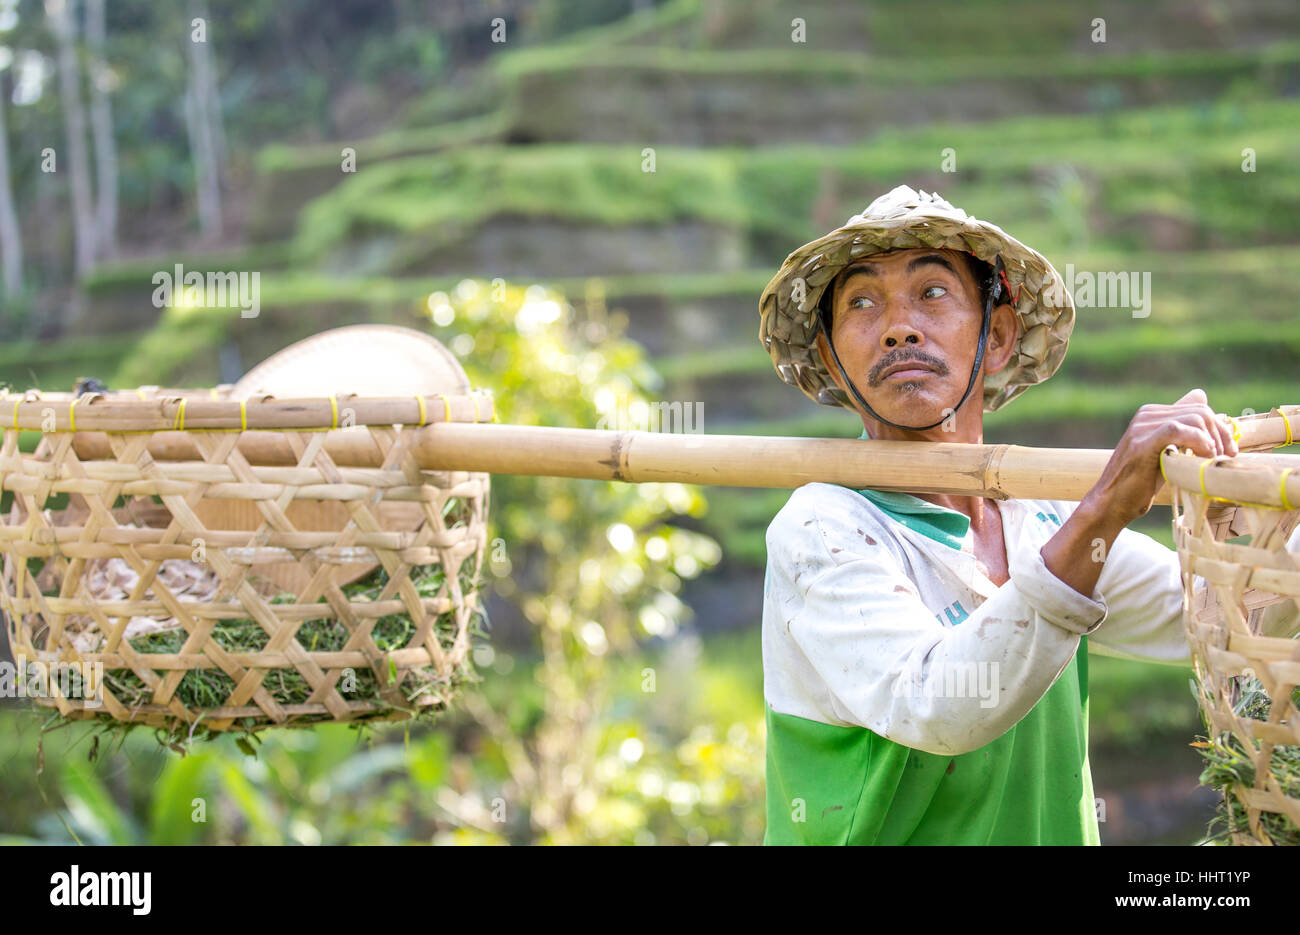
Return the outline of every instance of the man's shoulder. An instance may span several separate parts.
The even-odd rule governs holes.
[[[772,521],[773,526],[787,525],[792,523],[805,524],[808,519],[827,520],[844,514],[846,510],[872,514],[870,501],[857,491],[841,485],[819,482],[812,482],[796,488]]]
[[[792,547],[796,542],[820,538],[824,541],[832,541],[853,535],[861,537],[865,530],[887,535],[885,519],[876,507],[856,490],[836,484],[813,482],[797,488],[767,527],[768,551]]]
[[[794,489],[783,510],[793,507],[797,509],[808,509],[830,504],[839,504],[863,498],[856,490],[842,485],[822,482],[810,482]]]

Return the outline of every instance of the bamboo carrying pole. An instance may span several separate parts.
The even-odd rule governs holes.
[[[1069,449],[951,443],[708,435],[673,435],[496,425],[443,424],[422,431],[415,443],[420,462],[457,470],[645,482],[676,482],[708,485],[791,488],[813,481],[882,490],[1019,499],[1081,500],[1096,482],[1113,452],[1107,449]],[[1264,418],[1249,426],[1240,419],[1240,449],[1273,448],[1283,444],[1285,427],[1281,417]],[[1238,496],[1230,467],[1207,468],[1204,489],[1213,496]],[[1198,477],[1203,458],[1177,454],[1165,456],[1178,464],[1168,475],[1185,486]],[[1285,479],[1287,498],[1300,504],[1300,473]],[[1282,506],[1280,490],[1259,491],[1257,502]],[[1172,501],[1167,485],[1158,492],[1155,503],[1167,505]],[[1240,463],[1271,457],[1263,454],[1241,454]],[[1300,427],[1300,411],[1287,417]]]
[[[1080,500],[1097,480],[1112,452],[1106,449],[1057,449],[999,445],[610,431],[442,421],[446,414],[489,418],[490,398],[454,397],[426,402],[421,416],[430,423],[414,431],[411,447],[424,469],[583,478],[632,482],[676,482],[707,485],[792,488],[814,481],[885,490],[1008,498]],[[242,412],[236,403],[194,400],[188,427],[218,430],[269,425],[327,429],[334,402],[317,400],[251,400]],[[1300,431],[1300,406],[1286,406],[1272,412],[1233,420],[1241,451],[1275,448]],[[417,399],[345,399],[357,425],[416,421]],[[380,453],[367,432],[336,431],[327,440],[326,451],[340,465],[372,467],[380,465]],[[254,465],[296,464],[292,446],[280,431],[247,431],[238,447]],[[198,459],[197,447],[186,432],[159,431],[149,441],[150,456],[169,461]],[[76,412],[77,428],[115,428],[126,423],[126,414],[106,402]],[[111,459],[111,447],[105,434],[78,430],[74,444],[79,458]],[[1207,493],[1226,496],[1226,468],[1214,467],[1205,472]],[[39,421],[41,401],[22,404],[18,424],[29,428]],[[173,426],[175,401],[157,400],[159,427]],[[1300,502],[1300,476],[1284,480],[1289,501]],[[1169,504],[1171,495],[1165,486],[1155,502]],[[120,402],[117,407],[139,407],[135,402]],[[61,421],[55,430],[74,427]]]

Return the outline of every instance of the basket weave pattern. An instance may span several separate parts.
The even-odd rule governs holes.
[[[1300,520],[1300,509],[1287,509],[1212,498],[1195,489],[1176,488],[1173,530],[1182,568],[1185,619],[1193,661],[1200,685],[1201,708],[1212,737],[1233,737],[1253,763],[1254,785],[1234,784],[1225,790],[1245,812],[1251,833],[1235,832],[1230,835],[1233,844],[1274,844],[1262,821],[1265,815],[1284,816],[1300,827],[1300,800],[1281,787],[1270,767],[1276,746],[1300,744],[1300,714],[1291,698],[1300,678],[1300,641],[1291,634],[1270,633],[1266,621],[1269,608],[1300,597],[1300,555],[1287,551],[1287,542]],[[1237,713],[1244,682],[1252,677],[1260,682],[1270,701],[1267,720],[1259,720]],[[1282,479],[1283,460],[1300,470],[1300,457],[1274,456],[1277,466],[1253,469]],[[1225,541],[1249,534],[1249,544]]]
[[[199,458],[175,461],[151,457],[149,446],[158,431],[125,429],[104,434],[111,457],[81,458],[72,431],[46,432],[34,454],[19,452],[17,431],[5,431],[0,456],[0,491],[13,493],[13,505],[0,520],[0,597],[14,657],[102,665],[105,674],[131,672],[153,692],[147,703],[128,706],[104,682],[101,706],[62,696],[54,682],[41,702],[71,719],[98,717],[175,729],[178,724],[223,731],[322,721],[397,720],[449,702],[467,667],[486,532],[489,475],[421,470],[410,449],[414,425],[368,424],[343,429],[185,431]],[[182,679],[192,670],[216,668],[235,685],[221,705],[197,710],[175,697]],[[139,652],[126,636],[131,619],[167,619],[187,634],[179,653]],[[193,560],[197,554],[215,581],[213,591],[197,600],[168,586],[163,562]],[[340,585],[344,565],[381,564],[387,579],[375,600],[349,598]],[[255,621],[267,637],[256,651],[231,652],[214,639],[213,628],[230,620]],[[312,652],[296,636],[305,621],[336,620],[348,633],[340,651]],[[96,571],[116,559],[135,573],[127,600],[103,600],[91,586]],[[283,440],[293,451],[292,466],[249,463],[240,441],[258,434]],[[377,620],[392,614],[408,615],[415,631],[404,647],[382,652],[371,635]],[[380,454],[379,467],[338,464],[327,441],[366,439]],[[298,673],[311,689],[302,704],[280,704],[267,688],[270,678]],[[340,690],[340,681],[362,671],[373,673],[379,697],[361,701]],[[444,575],[435,596],[421,596],[412,580],[412,569],[437,565]],[[235,503],[256,509],[257,522],[241,524],[212,521]],[[386,504],[400,504],[415,521],[400,529],[385,528]],[[290,572],[294,586],[267,587],[259,572],[271,567]],[[65,394],[28,395],[27,401],[47,402],[63,413],[72,397]],[[93,652],[76,641],[79,628],[91,623],[100,637]],[[334,529],[294,521],[293,515],[335,515]],[[83,422],[100,398],[78,400],[76,419]],[[429,422],[443,411],[434,400]],[[454,512],[459,521],[449,526],[444,517]],[[66,507],[49,501],[67,494]]]

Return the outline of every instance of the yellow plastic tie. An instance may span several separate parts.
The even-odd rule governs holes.
[[[246,400],[239,400],[240,409],[241,425],[240,430],[242,432],[247,430],[247,421]]]
[[[1280,480],[1280,497],[1284,509],[1289,510],[1294,509],[1289,502],[1286,489],[1286,481],[1287,477],[1295,468],[1285,468],[1282,472]]]
[[[14,401],[12,427],[16,430],[19,428],[18,423],[18,411],[22,398],[20,397]]]
[[[1279,406],[1275,410],[1284,422],[1286,433],[1286,437],[1283,446],[1291,445],[1293,441],[1293,433],[1291,424],[1289,419]]]
[[[338,429],[338,409],[336,397],[331,394],[330,399],[332,410],[332,422],[331,429]]]
[[[425,400],[422,395],[416,395],[416,399],[419,407],[419,425],[424,426],[427,422],[427,409]]]
[[[72,401],[69,408],[69,432],[75,432],[75,407],[79,400],[79,398]]]
[[[448,422],[452,421],[451,408],[448,397],[444,394],[433,394],[443,400],[445,408],[445,421]]]
[[[210,398],[215,401],[220,399],[218,391],[215,387],[210,389]]]
[[[1240,438],[1240,431],[1236,420],[1229,416],[1226,417],[1231,425],[1233,438],[1234,440],[1239,442]]]
[[[185,397],[181,397],[179,401],[176,417],[174,425],[174,429],[178,431],[184,431],[184,418],[186,403],[187,401]]]
[[[474,404],[475,413],[474,422],[476,425],[480,420],[479,401],[477,395],[470,394]]]
[[[1209,500],[1217,502],[1233,502],[1223,498],[1215,497],[1208,494],[1205,487],[1205,470],[1208,465],[1219,460],[1215,458],[1209,458],[1202,462],[1199,470],[1201,494]]]

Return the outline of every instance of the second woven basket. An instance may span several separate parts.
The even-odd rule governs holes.
[[[0,520],[0,607],[7,620],[12,652],[23,664],[28,696],[70,718],[160,727],[171,737],[331,721],[394,720],[444,708],[471,674],[472,637],[485,623],[477,595],[489,501],[488,474],[421,470],[410,448],[421,425],[442,421],[492,421],[492,399],[473,392],[451,355],[453,385],[443,392],[384,397],[337,395],[290,399],[254,395],[236,400],[228,386],[212,391],[143,391],[85,396],[30,392],[0,402],[0,490],[12,501]],[[42,433],[34,451],[23,451],[18,438],[23,430]]]

